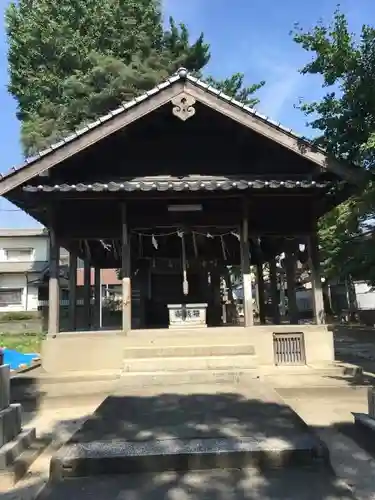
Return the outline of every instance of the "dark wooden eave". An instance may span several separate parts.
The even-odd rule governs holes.
[[[125,104],[120,108],[102,117],[94,123],[75,133],[32,158],[27,161],[20,168],[11,170],[0,179],[0,195],[7,197],[7,193],[28,182],[69,158],[125,127],[135,121],[163,106],[182,93],[188,94],[200,103],[246,127],[308,160],[319,167],[323,171],[330,171],[350,184],[359,186],[363,186],[368,180],[367,174],[363,169],[340,163],[287,129],[261,115],[254,110],[238,102],[190,75],[182,68],[178,73],[148,92]]]

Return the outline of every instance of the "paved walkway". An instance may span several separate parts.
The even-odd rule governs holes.
[[[233,385],[223,384],[191,386],[155,387],[142,389],[141,396],[138,390],[124,389],[118,390],[98,408],[96,415],[85,423],[73,440],[86,441],[119,438],[139,440],[166,439],[176,437],[188,438],[229,436],[235,439],[244,436],[255,436],[260,440],[270,437],[288,441],[293,439],[296,433],[306,432],[306,428],[284,404],[274,392],[258,381],[252,383]],[[318,469],[304,470],[300,468],[266,472],[249,469],[227,469],[174,473],[108,476],[73,479],[52,485],[45,489],[39,500],[63,500],[73,498],[102,500],[110,498],[130,498],[134,500],[297,500],[353,500],[354,496],[348,487],[326,470]]]
[[[360,365],[365,371],[375,373],[375,329],[356,327],[344,327],[340,326],[334,329],[335,355],[337,360]]]
[[[325,386],[320,379],[320,386],[312,387],[296,387],[278,388],[277,391],[290,406],[313,428],[327,445],[330,451],[331,461],[336,474],[352,487],[358,500],[375,500],[375,447],[364,433],[354,426],[352,412],[367,413],[367,389],[363,387],[353,387],[343,382],[326,380]],[[298,384],[295,380],[294,385]]]
[[[93,412],[105,397],[105,395],[98,396],[63,399],[59,398],[48,400],[39,407],[37,412],[25,412],[23,416],[27,426],[36,427],[37,433],[37,437],[50,436],[51,443],[35,461],[31,466],[26,477],[17,483],[17,487],[7,492],[0,490],[0,495],[2,500],[34,500],[38,494],[47,483],[49,476],[49,465],[52,454],[81,427],[83,423]]]

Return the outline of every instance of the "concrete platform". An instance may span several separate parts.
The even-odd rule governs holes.
[[[274,333],[304,332],[304,348],[307,364],[334,362],[333,333],[324,325],[305,325],[268,325],[248,327],[231,326],[214,328],[135,330],[124,332],[116,331],[64,332],[42,341],[42,365],[45,371],[52,374],[77,371],[78,367],[81,371],[95,371],[99,368],[107,370],[122,370],[124,360],[133,359],[170,358],[178,356],[184,358],[197,356],[206,357],[208,351],[210,356],[235,356],[241,353],[254,358],[245,360],[246,365],[250,363],[258,366],[275,364],[274,343]],[[242,368],[244,363],[243,359],[237,368]],[[85,351],[85,357],[80,355]],[[156,350],[160,348],[160,355]],[[171,358],[168,363],[173,364]],[[226,360],[219,361],[219,365]]]
[[[298,467],[308,466],[319,470],[329,468],[329,459],[326,447],[309,429],[306,425],[278,396],[275,392],[256,380],[243,386],[221,385],[188,387],[150,388],[139,391],[120,388],[105,400],[72,438],[51,460],[51,479],[56,480],[67,478],[112,473],[133,473],[200,470],[218,468],[243,468],[255,465],[258,469]]]
[[[180,500],[334,500],[354,500],[354,496],[348,488],[327,471],[320,471],[301,469],[292,469],[277,471],[260,472],[256,469],[218,469],[214,470],[195,471],[182,474],[174,472],[151,474],[135,474],[111,476],[101,476],[86,478],[76,478],[64,482],[48,484],[37,500],[66,500],[67,498],[85,500],[129,499],[136,500],[163,500],[167,499]]]

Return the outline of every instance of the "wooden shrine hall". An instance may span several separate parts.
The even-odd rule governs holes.
[[[361,169],[340,163],[298,136],[180,69],[166,81],[26,161],[20,168],[11,170],[0,179],[0,194],[48,228],[50,235],[49,301],[48,332],[43,355],[44,366],[60,363],[63,341],[75,338],[80,348],[106,359],[108,367],[117,366],[119,359],[117,353],[125,335],[140,329],[150,333],[152,328],[169,328],[179,335],[187,328],[206,329],[207,334],[223,324],[222,286],[229,283],[229,269],[234,266],[242,271],[244,320],[237,328],[255,337],[265,363],[272,362],[270,336],[279,331],[303,331],[306,355],[309,360],[329,361],[333,357],[332,336],[324,325],[324,310],[317,241],[317,222],[320,217],[363,187],[367,180]],[[99,331],[100,269],[119,269],[122,282],[122,323],[116,331]],[[299,326],[295,292],[297,260],[309,265],[313,290],[314,325]],[[69,332],[60,332],[59,247],[70,251],[69,287]],[[280,324],[277,258],[284,253],[288,298],[288,325]],[[84,262],[84,329],[77,329],[76,275],[78,257]],[[254,326],[251,266],[256,266],[260,326]],[[94,297],[91,296],[91,268],[95,269]],[[265,293],[264,266],[269,270],[267,281],[269,291]]]

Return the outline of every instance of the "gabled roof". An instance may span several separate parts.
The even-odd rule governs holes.
[[[30,158],[17,168],[13,168],[8,172],[0,177],[0,196],[8,192],[59,163],[169,102],[175,97],[184,92],[190,95],[199,102],[230,118],[311,161],[324,169],[331,170],[339,176],[352,184],[362,184],[366,179],[365,172],[361,169],[340,163],[289,129],[259,113],[254,109],[243,104],[204,82],[189,74],[186,69],[180,68],[177,73],[152,89],[130,101],[113,111],[101,117],[97,120]]]

